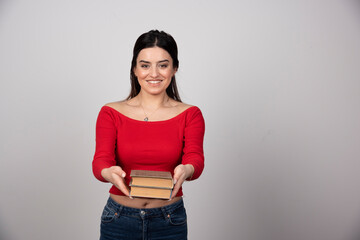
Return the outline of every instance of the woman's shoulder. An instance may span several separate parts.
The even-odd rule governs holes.
[[[200,108],[195,105],[193,105],[181,102],[177,102],[177,105],[173,107],[176,108],[177,115],[178,114],[186,113],[185,116],[192,118],[199,114],[202,115]]]
[[[103,106],[108,107],[109,107],[119,112],[123,112],[126,107],[127,106],[126,101],[122,100],[123,101],[119,101],[107,103]]]
[[[195,106],[186,103],[174,101],[172,104],[177,110],[177,111],[182,112],[192,107],[193,107]]]
[[[113,114],[118,115],[119,113],[126,116],[126,114],[129,112],[128,107],[130,106],[127,106],[126,101],[117,101],[115,102],[111,102],[104,104],[101,108],[100,113],[108,114],[113,115]]]
[[[103,108],[109,108],[112,110],[110,111],[115,111],[127,117],[136,119],[136,114],[139,110],[139,108],[131,101],[133,100],[120,100],[122,101],[111,102],[104,105]]]
[[[201,113],[200,109],[197,106],[181,102],[176,101],[172,99],[171,99],[168,106],[164,109],[166,113],[163,118],[165,119],[169,119],[184,113],[186,113],[184,116],[190,117],[197,113]],[[103,107],[102,109],[103,109],[107,112],[113,112],[115,111],[130,118],[132,118],[137,119],[138,117],[136,113],[140,111],[138,106],[137,108],[135,103],[134,105],[133,99],[129,100],[125,100],[113,102],[106,103]],[[143,113],[142,110],[140,115]]]

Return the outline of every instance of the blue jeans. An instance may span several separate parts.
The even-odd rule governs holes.
[[[127,239],[136,240],[136,239],[143,240],[187,240],[187,220],[186,213],[182,199],[172,204],[159,208],[140,209],[127,207],[117,203],[110,196],[103,211],[101,218],[100,240],[123,240]]]

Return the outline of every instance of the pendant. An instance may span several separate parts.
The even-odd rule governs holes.
[[[145,121],[147,122],[148,121],[148,117],[145,117],[144,120]]]

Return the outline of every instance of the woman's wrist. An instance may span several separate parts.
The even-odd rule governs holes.
[[[103,168],[101,171],[101,175],[104,179],[108,181],[107,178],[107,172],[109,168]]]
[[[194,172],[194,168],[192,164],[188,164],[184,165],[186,169],[186,174],[187,172],[186,176],[186,180],[188,180],[192,178]]]

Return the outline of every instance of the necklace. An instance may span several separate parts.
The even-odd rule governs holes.
[[[154,114],[161,106],[161,105],[155,109],[152,113],[148,114],[146,113],[144,108],[142,104],[140,104],[145,116],[144,121],[148,122],[146,121],[148,121],[150,116]]]
[[[159,104],[161,105],[157,107],[152,113],[148,114],[146,113],[144,108],[141,102],[140,105],[143,111],[145,116],[144,121],[147,122],[149,121],[149,117],[155,113],[161,106],[163,104]],[[169,98],[168,98],[166,102],[170,101],[169,100]]]

